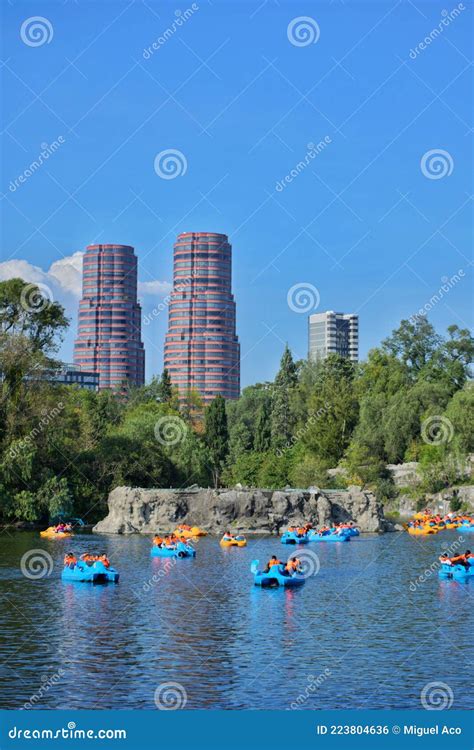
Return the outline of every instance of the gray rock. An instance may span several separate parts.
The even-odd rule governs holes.
[[[394,531],[394,526],[384,518],[382,506],[371,492],[352,486],[347,491],[291,490],[286,491],[225,489],[218,490],[193,488],[189,490],[146,489],[126,487],[117,487],[110,494],[108,500],[109,514],[93,528],[94,532],[120,534],[168,532],[181,523],[200,526],[212,534],[220,534],[228,527],[246,533],[280,533],[290,525],[299,525],[309,522],[316,525],[352,520],[357,524],[362,532],[377,532]]]

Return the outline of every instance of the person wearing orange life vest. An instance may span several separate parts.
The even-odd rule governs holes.
[[[72,568],[76,565],[77,561],[77,559],[73,553],[67,553],[64,558],[64,559],[63,563],[65,567],[67,566]]]
[[[461,565],[466,568],[469,567],[469,562],[468,564],[467,559],[464,554],[460,554],[450,558],[450,562],[454,565],[458,564]]]
[[[153,539],[153,545],[157,546],[161,546],[163,542],[163,538],[158,535],[156,535]]]
[[[296,557],[289,559],[286,564],[285,569],[290,575],[292,575],[300,571],[300,566],[301,566],[300,562]]]
[[[267,564],[267,565],[264,572],[269,572],[270,570],[273,566],[278,566],[284,564],[274,555],[273,555]]]
[[[104,553],[103,553],[99,556],[98,560],[105,566],[103,567],[109,568],[110,566],[110,562],[106,554]]]

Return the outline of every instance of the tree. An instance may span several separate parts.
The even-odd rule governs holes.
[[[317,382],[308,402],[308,416],[306,424],[297,432],[301,432],[300,441],[313,456],[317,457],[328,466],[335,467],[343,456],[358,420],[358,403],[354,386],[355,367],[348,359],[332,353],[323,361]]]
[[[452,436],[452,446],[463,455],[466,455],[474,452],[474,386],[470,384],[463,389],[457,392],[452,398],[448,405],[444,416],[448,421],[446,427]]]
[[[221,395],[217,395],[205,411],[205,439],[209,453],[209,459],[216,489],[219,485],[220,475],[224,465],[228,452],[228,443],[229,439],[225,401]]]
[[[55,363],[47,357],[58,349],[59,343],[69,322],[64,313],[64,309],[61,305],[46,298],[35,284],[28,284],[18,277],[0,283],[0,371],[10,398],[16,400],[21,385],[26,375],[34,375],[35,369],[51,368]]]
[[[402,320],[399,327],[386,339],[382,343],[382,349],[400,359],[407,368],[416,376],[431,359],[443,341],[425,316],[419,315],[410,320]]]
[[[270,449],[271,441],[271,412],[268,400],[264,400],[261,404],[258,411],[256,419],[253,447],[256,452],[264,452]]]
[[[171,378],[169,374],[169,371],[165,368],[162,373],[161,378],[159,384],[159,390],[158,395],[161,402],[170,402],[173,396],[173,388]]]
[[[279,370],[275,379],[272,391],[271,416],[271,437],[272,447],[277,448],[282,448],[290,442],[294,425],[294,416],[291,409],[291,391],[296,387],[298,380],[297,369],[287,344],[281,359]]]

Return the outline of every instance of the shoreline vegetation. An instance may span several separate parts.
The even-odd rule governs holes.
[[[417,461],[418,479],[410,489],[416,507],[424,507],[427,495],[460,485],[472,485],[472,469],[467,457],[474,452],[474,396],[469,369],[474,357],[474,341],[468,330],[452,324],[444,337],[438,334],[424,315],[401,321],[400,326],[358,365],[334,354],[321,362],[295,361],[286,345],[275,380],[245,387],[238,401],[225,401],[220,395],[205,409],[197,392],[190,391],[181,403],[166,371],[141,388],[127,386],[120,392],[93,392],[44,380],[44,374],[58,368],[57,351],[69,323],[61,306],[43,297],[40,289],[17,278],[0,283],[0,525],[21,522],[40,523],[62,515],[80,516],[89,525],[106,516],[108,494],[117,487],[139,487],[145,489],[200,487],[265,487],[270,490],[321,487],[329,491],[356,485],[375,494],[377,501],[396,514],[400,491],[386,465]],[[453,491],[451,511],[462,510],[463,501]]]

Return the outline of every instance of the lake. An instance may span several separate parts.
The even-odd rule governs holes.
[[[348,543],[314,543],[306,546],[319,557],[320,570],[300,588],[263,590],[254,586],[249,564],[256,558],[265,563],[273,553],[284,559],[296,549],[281,545],[277,538],[251,538],[247,548],[220,549],[217,539],[205,538],[196,543],[197,559],[176,560],[149,557],[151,538],[81,534],[70,540],[44,540],[31,531],[0,534],[0,708],[121,709],[147,709],[176,700],[188,708],[420,709],[420,694],[426,686],[431,699],[452,701],[453,708],[473,708],[472,676],[473,646],[471,618],[474,584],[440,581],[434,566],[441,551],[469,547],[469,539],[461,543],[457,532],[445,532],[425,538],[413,538],[404,533],[359,536]],[[105,551],[121,575],[119,585],[64,584],[60,578],[63,554],[67,551]],[[40,564],[46,560],[47,575],[36,580],[24,576],[21,569],[22,556],[40,549]],[[435,682],[445,683],[443,688],[430,687]],[[34,575],[34,556],[29,559]]]

